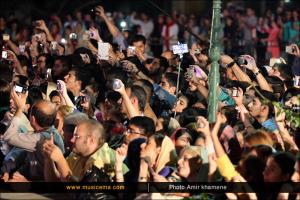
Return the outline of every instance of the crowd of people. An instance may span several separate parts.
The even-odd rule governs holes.
[[[203,16],[200,27],[195,15],[158,16],[156,23],[148,14],[134,12],[126,17],[118,13],[107,13],[102,6],[96,6],[88,15],[79,11],[62,19],[55,15],[46,20],[34,20],[30,26],[0,16],[1,47],[0,78],[0,172],[2,182],[26,182],[33,181],[56,182],[123,182],[127,183],[146,182],[230,182],[263,183],[282,183],[269,193],[258,192],[254,186],[252,193],[205,194],[212,199],[300,199],[299,188],[295,188],[293,182],[300,182],[300,87],[299,12],[295,10],[289,11],[280,6],[276,13],[266,12],[266,16],[256,17],[254,10],[248,7],[245,12],[230,6],[222,11],[223,29],[221,36],[225,52],[220,56],[220,83],[217,89],[218,107],[215,123],[208,123],[209,85],[209,73],[211,69],[211,61],[208,54],[211,19]],[[200,193],[169,193],[159,194],[124,194],[87,193],[75,195],[78,198],[101,198],[109,199],[129,197],[141,199],[158,198],[191,198]],[[172,53],[172,46],[179,41],[188,44],[190,51],[181,57]],[[188,26],[198,37],[191,35],[181,24]],[[183,69],[178,75],[178,68]]]

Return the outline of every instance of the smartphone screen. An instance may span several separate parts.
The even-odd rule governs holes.
[[[18,85],[15,85],[15,91],[18,93],[22,93],[23,89],[24,88]]]
[[[3,59],[7,59],[7,55],[8,57],[7,51],[2,51],[2,57]]]
[[[292,54],[293,53],[293,49],[292,46],[286,46],[285,50],[286,52],[287,53]]]
[[[98,56],[99,56],[101,60],[108,60],[109,58],[109,43],[98,43]]]

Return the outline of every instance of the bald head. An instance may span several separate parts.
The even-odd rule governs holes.
[[[98,146],[102,146],[105,142],[106,141],[106,137],[104,128],[99,122],[95,120],[92,120],[88,119],[90,120],[85,120],[79,123],[78,126],[79,127],[84,127],[86,137],[87,136],[89,136],[93,138],[98,144]]]
[[[35,118],[35,120],[40,127],[45,128],[49,127],[53,125],[56,117],[56,113],[57,113],[55,104],[54,104],[49,101],[43,100],[38,100],[33,106],[31,110],[31,116]]]
[[[167,51],[164,52],[160,55],[163,57],[167,59],[167,60],[171,60],[172,59],[174,55],[172,51],[167,50]]]

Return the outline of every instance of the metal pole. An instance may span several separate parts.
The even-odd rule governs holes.
[[[212,62],[211,65],[211,69],[209,75],[209,88],[208,109],[208,119],[210,123],[214,123],[216,120],[216,115],[218,104],[218,95],[219,97],[218,91],[220,79],[219,66],[218,62],[220,57],[220,35],[221,23],[220,19],[221,9],[221,0],[213,0],[213,6],[212,23],[211,32],[210,43],[209,56]]]

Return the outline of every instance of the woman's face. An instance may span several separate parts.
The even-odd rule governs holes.
[[[153,136],[151,136],[147,141],[147,143],[145,143],[141,144],[141,157],[145,157],[148,156],[150,158],[152,166],[154,165],[159,154],[161,149],[160,147],[157,147],[157,145]]]
[[[273,157],[269,157],[267,161],[265,169],[263,173],[265,183],[266,182],[280,182],[284,181],[284,178],[281,169],[274,159]]]
[[[197,157],[193,157],[192,155],[187,152],[183,152],[178,161],[178,173],[181,177],[186,178],[188,178],[190,174],[192,174],[199,169],[200,163],[200,159],[197,155]]]
[[[175,144],[175,148],[179,150],[179,151],[185,147],[190,145],[190,136],[187,134],[189,133],[185,133],[183,134],[179,137],[176,139]]]
[[[61,105],[61,100],[60,96],[53,96],[51,100],[52,103],[56,104],[57,108],[58,107]]]

